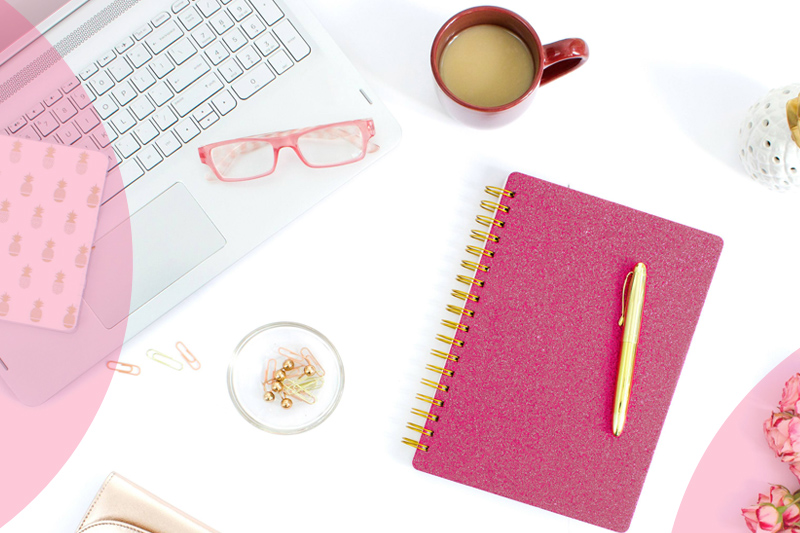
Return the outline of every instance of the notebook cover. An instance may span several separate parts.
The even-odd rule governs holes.
[[[506,225],[491,230],[500,240],[485,246],[496,255],[481,260],[490,270],[474,274],[486,284],[470,290],[480,300],[466,304],[476,315],[460,320],[470,330],[454,335],[465,344],[449,349],[460,360],[446,364],[455,374],[439,378],[449,390],[435,392],[444,405],[430,409],[439,419],[425,424],[434,433],[419,440],[429,450],[416,452],[413,465],[420,470],[612,530],[624,531],[628,528],[722,248],[719,237],[516,172],[505,184],[516,196],[500,200],[511,209],[494,215]],[[619,325],[624,278],[637,262],[645,262],[648,272],[645,303],[626,426],[620,438],[612,436],[612,412],[622,331]]]
[[[72,331],[77,321],[86,279],[86,273],[98,218],[98,209],[109,163],[107,155],[70,146],[53,145],[44,142],[0,136],[0,268],[0,320],[65,332]]]

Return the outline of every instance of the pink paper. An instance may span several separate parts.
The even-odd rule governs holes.
[[[72,147],[0,136],[0,237],[0,320],[66,332],[73,330],[77,322],[98,215],[98,210],[108,167],[108,157],[100,153]]]
[[[474,317],[464,316],[460,325],[470,328],[455,335],[464,345],[449,349],[460,360],[446,363],[454,375],[440,377],[448,391],[435,393],[444,405],[430,409],[439,419],[425,423],[433,435],[420,437],[427,451],[416,451],[414,465],[417,469],[619,532],[628,529],[723,244],[718,237],[614,203],[521,174],[512,174],[506,185],[516,196],[499,200],[510,209],[495,216],[506,224],[490,229],[500,240],[485,245],[495,256],[481,260],[490,270],[473,274],[486,284],[472,287],[471,295],[479,301],[453,301],[474,311]],[[612,436],[612,413],[622,331],[619,322],[624,278],[639,260],[648,267],[646,296],[627,422],[621,437]]]

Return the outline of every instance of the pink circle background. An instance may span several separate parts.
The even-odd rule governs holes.
[[[7,523],[36,497],[67,461],[87,431],[107,391],[114,373],[100,365],[96,366],[44,403],[34,407],[23,405],[6,384],[0,381],[0,458],[0,528]],[[73,360],[86,359],[85,346],[105,346],[110,352],[104,360],[118,358],[126,327],[124,322],[112,330],[104,329],[84,301],[74,333],[60,333],[0,321],[0,358],[6,353],[50,352],[50,359],[46,358],[37,370],[45,381],[48,372],[59,372]],[[132,275],[132,253],[127,204],[123,194],[116,201],[105,205],[101,211],[97,235],[121,224],[127,237],[119,240],[112,252],[119,257],[114,272],[92,272],[90,259],[88,276],[96,278],[115,303],[127,309],[130,303]],[[54,55],[55,64],[0,104],[0,134],[5,134],[1,129],[76,75],[59,55]],[[6,46],[12,29],[18,34],[21,28],[35,32],[31,24],[4,0],[0,0],[0,50]],[[55,49],[43,37],[25,49],[24,59],[55,54]],[[14,272],[0,255],[0,285],[11,282],[20,274],[14,268]],[[121,174],[115,169],[107,177],[107,187],[121,189]],[[9,73],[16,72],[6,63],[0,85],[8,81]],[[9,161],[0,159],[0,180]],[[83,370],[82,363],[72,366]],[[105,154],[112,154],[108,146]]]

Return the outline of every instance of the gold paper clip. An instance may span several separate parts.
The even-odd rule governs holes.
[[[138,376],[140,373],[140,367],[130,364],[111,360],[106,362],[106,366],[111,370],[135,376]]]
[[[312,366],[315,372],[320,376],[324,376],[325,372],[321,365],[312,353],[307,347],[301,348],[301,354],[305,359],[308,365]]]
[[[193,370],[199,370],[201,366],[200,362],[196,358],[183,342],[180,341],[176,343],[176,347],[180,354],[183,358]]]
[[[146,353],[147,357],[172,369],[179,371],[183,369],[183,364],[179,361],[165,354],[154,349],[149,349]]]

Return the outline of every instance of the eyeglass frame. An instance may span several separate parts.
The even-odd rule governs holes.
[[[330,168],[358,162],[366,156],[370,142],[376,133],[373,119],[358,119],[353,120],[321,125],[298,129],[231,139],[199,147],[198,151],[201,163],[209,167],[218,179],[224,182],[242,182],[262,178],[272,174],[277,167],[279,151],[284,148],[291,148],[302,162],[310,168]],[[306,160],[299,149],[297,142],[300,137],[314,131],[340,126],[348,126],[353,125],[358,127],[362,135],[363,143],[360,156],[350,160],[334,164],[322,165],[313,165]],[[274,151],[272,168],[267,172],[256,176],[235,179],[225,178],[217,168],[211,156],[212,150],[218,147],[239,142],[247,142],[255,140],[268,140],[273,147]]]

